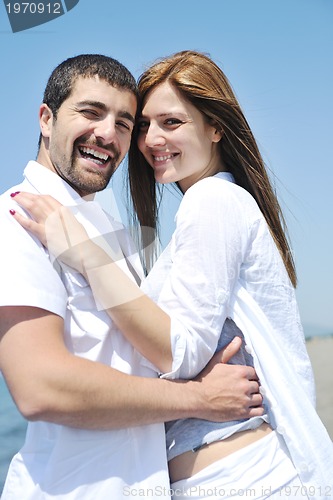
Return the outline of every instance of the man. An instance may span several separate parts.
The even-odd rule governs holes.
[[[11,464],[1,500],[47,499],[112,500],[131,497],[154,498],[169,498],[163,422],[177,418],[200,417],[212,420],[224,420],[250,416],[262,410],[251,408],[251,394],[259,392],[254,371],[248,367],[232,367],[218,363],[208,375],[204,374],[199,381],[175,382],[159,379],[112,323],[107,314],[96,307],[90,287],[81,275],[69,267],[53,264],[45,248],[18,224],[11,215],[16,191],[23,191],[51,195],[64,205],[71,205],[91,237],[103,234],[118,235],[117,244],[138,275],[142,275],[138,261],[121,226],[107,216],[93,200],[94,193],[104,189],[128,150],[137,107],[137,92],[134,78],[119,62],[102,55],[81,55],[65,61],[54,70],[48,82],[39,114],[41,133],[37,162],[28,162],[23,183],[3,194],[0,200],[2,243],[0,307],[0,367],[19,410],[29,421],[26,442]]]

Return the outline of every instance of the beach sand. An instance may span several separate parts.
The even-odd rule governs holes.
[[[327,430],[332,440],[333,440],[333,336],[331,337],[315,337],[307,341],[307,349],[312,363],[316,385],[317,401],[317,411]]]

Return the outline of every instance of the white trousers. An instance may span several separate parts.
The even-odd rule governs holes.
[[[245,498],[254,500],[275,499],[307,500],[308,497],[292,462],[288,451],[283,440],[276,432],[273,432],[258,441],[239,450],[224,458],[213,463],[191,477],[171,484],[172,500],[202,500],[206,499],[225,500],[240,498]]]

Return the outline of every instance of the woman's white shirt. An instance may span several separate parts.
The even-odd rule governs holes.
[[[270,416],[273,426],[283,435],[304,485],[320,487],[333,486],[333,449],[331,441],[315,410],[315,392],[313,374],[306,347],[294,290],[266,222],[254,199],[246,190],[235,184],[231,173],[219,173],[198,182],[186,191],[176,216],[176,229],[169,244],[142,285],[142,289],[156,301],[171,316],[171,334],[173,354],[173,366],[171,372],[162,376],[170,378],[192,378],[204,367],[215,352],[224,322],[229,316],[243,332],[248,349],[253,357],[256,370],[260,378],[263,392],[270,408]]]

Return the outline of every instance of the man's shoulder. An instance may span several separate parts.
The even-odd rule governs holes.
[[[5,191],[0,194],[0,200],[2,203],[6,200],[11,199],[10,194],[15,192],[18,191],[22,190],[22,187],[23,183],[20,183],[18,184],[6,189]]]
[[[0,199],[1,201],[11,199],[10,194],[19,191],[21,191],[36,192],[36,191],[33,187],[27,180],[25,177],[22,177],[21,181],[14,185],[5,189],[4,191],[0,193]]]

